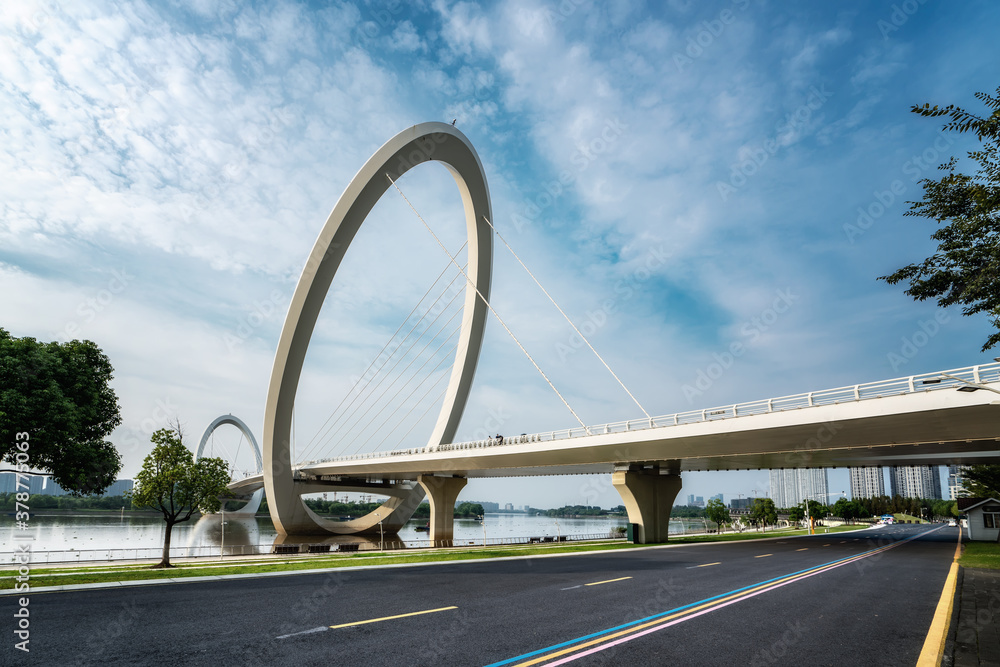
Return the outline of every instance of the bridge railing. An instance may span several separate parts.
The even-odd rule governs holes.
[[[424,448],[378,452],[310,461],[301,464],[307,465],[341,461],[359,460],[440,451],[460,451],[497,446],[507,446],[568,439],[581,436],[618,433],[744,417],[820,406],[879,399],[887,397],[966,387],[973,391],[973,386],[1000,382],[1000,363],[986,364],[829,389],[652,417],[615,422],[586,427],[580,427],[509,437],[443,444],[436,449]]]

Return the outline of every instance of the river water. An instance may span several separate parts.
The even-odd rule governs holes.
[[[27,530],[17,529],[12,516],[0,517],[0,564],[13,562],[16,545],[30,544],[34,563],[156,557],[163,544],[166,523],[159,517],[108,513],[33,515],[27,523]],[[335,545],[346,542],[356,542],[364,549],[401,542],[407,547],[428,546],[428,533],[416,530],[426,524],[425,519],[411,521],[396,535],[385,534],[380,542],[380,537],[338,536],[288,539],[278,536],[269,517],[242,517],[226,514],[224,527],[221,515],[209,515],[174,526],[171,543],[171,556],[204,556],[221,553],[234,554],[270,553],[274,545],[284,542],[311,542]],[[527,538],[550,539],[592,537],[607,537],[614,527],[627,525],[624,517],[555,518],[520,514],[487,514],[484,522],[474,519],[455,519],[454,544],[483,544],[484,534],[488,544],[523,541]],[[701,520],[671,520],[670,532],[679,534],[704,529]]]

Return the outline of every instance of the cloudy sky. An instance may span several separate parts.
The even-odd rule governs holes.
[[[941,122],[909,113],[911,104],[928,102],[980,108],[972,94],[1000,86],[1000,6],[992,2],[662,2],[515,1],[493,4],[462,2],[43,2],[15,2],[0,13],[0,327],[43,340],[94,339],[112,359],[124,423],[113,436],[131,477],[150,448],[149,433],[178,417],[193,442],[219,414],[237,414],[259,434],[273,354],[291,293],[322,224],[352,176],[381,144],[406,127],[429,120],[454,121],[478,149],[489,179],[496,225],[565,310],[592,333],[592,341],[647,411],[662,414],[977,364],[995,355],[979,352],[990,322],[916,302],[875,278],[931,253],[932,222],[902,216],[936,165],[971,148],[968,138],[941,134]],[[395,191],[386,194],[353,246],[323,311],[296,404],[296,446],[300,454],[448,261]],[[642,417],[640,410],[573,334],[505,248],[497,246],[493,284],[495,308],[586,423]],[[499,325],[492,321],[459,438],[566,428],[576,422]],[[610,483],[570,477],[472,482],[461,497],[546,507],[570,503],[619,504]],[[431,164],[403,177],[399,185],[418,211],[457,252],[464,236],[459,196],[446,170]],[[767,472],[686,474],[682,495],[747,495],[767,488]],[[398,434],[352,439],[351,449],[394,445]],[[427,439],[433,411],[403,439]],[[831,491],[848,487],[845,471],[831,471]],[[329,451],[348,446],[333,428]],[[743,354],[725,358],[734,342]]]

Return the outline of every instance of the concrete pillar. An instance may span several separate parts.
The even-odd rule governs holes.
[[[466,484],[468,479],[460,477],[445,477],[430,475],[418,475],[418,481],[425,491],[430,505],[430,538],[437,546],[451,546],[453,538],[454,516],[454,505],[461,490]]]
[[[682,486],[680,475],[658,467],[644,468],[635,466],[613,472],[613,485],[618,491],[627,510],[630,523],[638,524],[638,533],[633,540],[637,543],[647,544],[667,542],[668,538],[670,514],[676,497]]]

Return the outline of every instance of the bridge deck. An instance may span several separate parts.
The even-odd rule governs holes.
[[[999,459],[1000,403],[995,393],[1000,385],[999,363],[663,416],[496,440],[488,440],[307,462],[295,467],[300,476],[331,480],[414,480],[420,474],[442,473],[470,477],[493,477],[611,472],[616,464],[672,461],[681,471],[974,463]],[[230,486],[244,491],[262,486],[263,475],[253,475]]]

